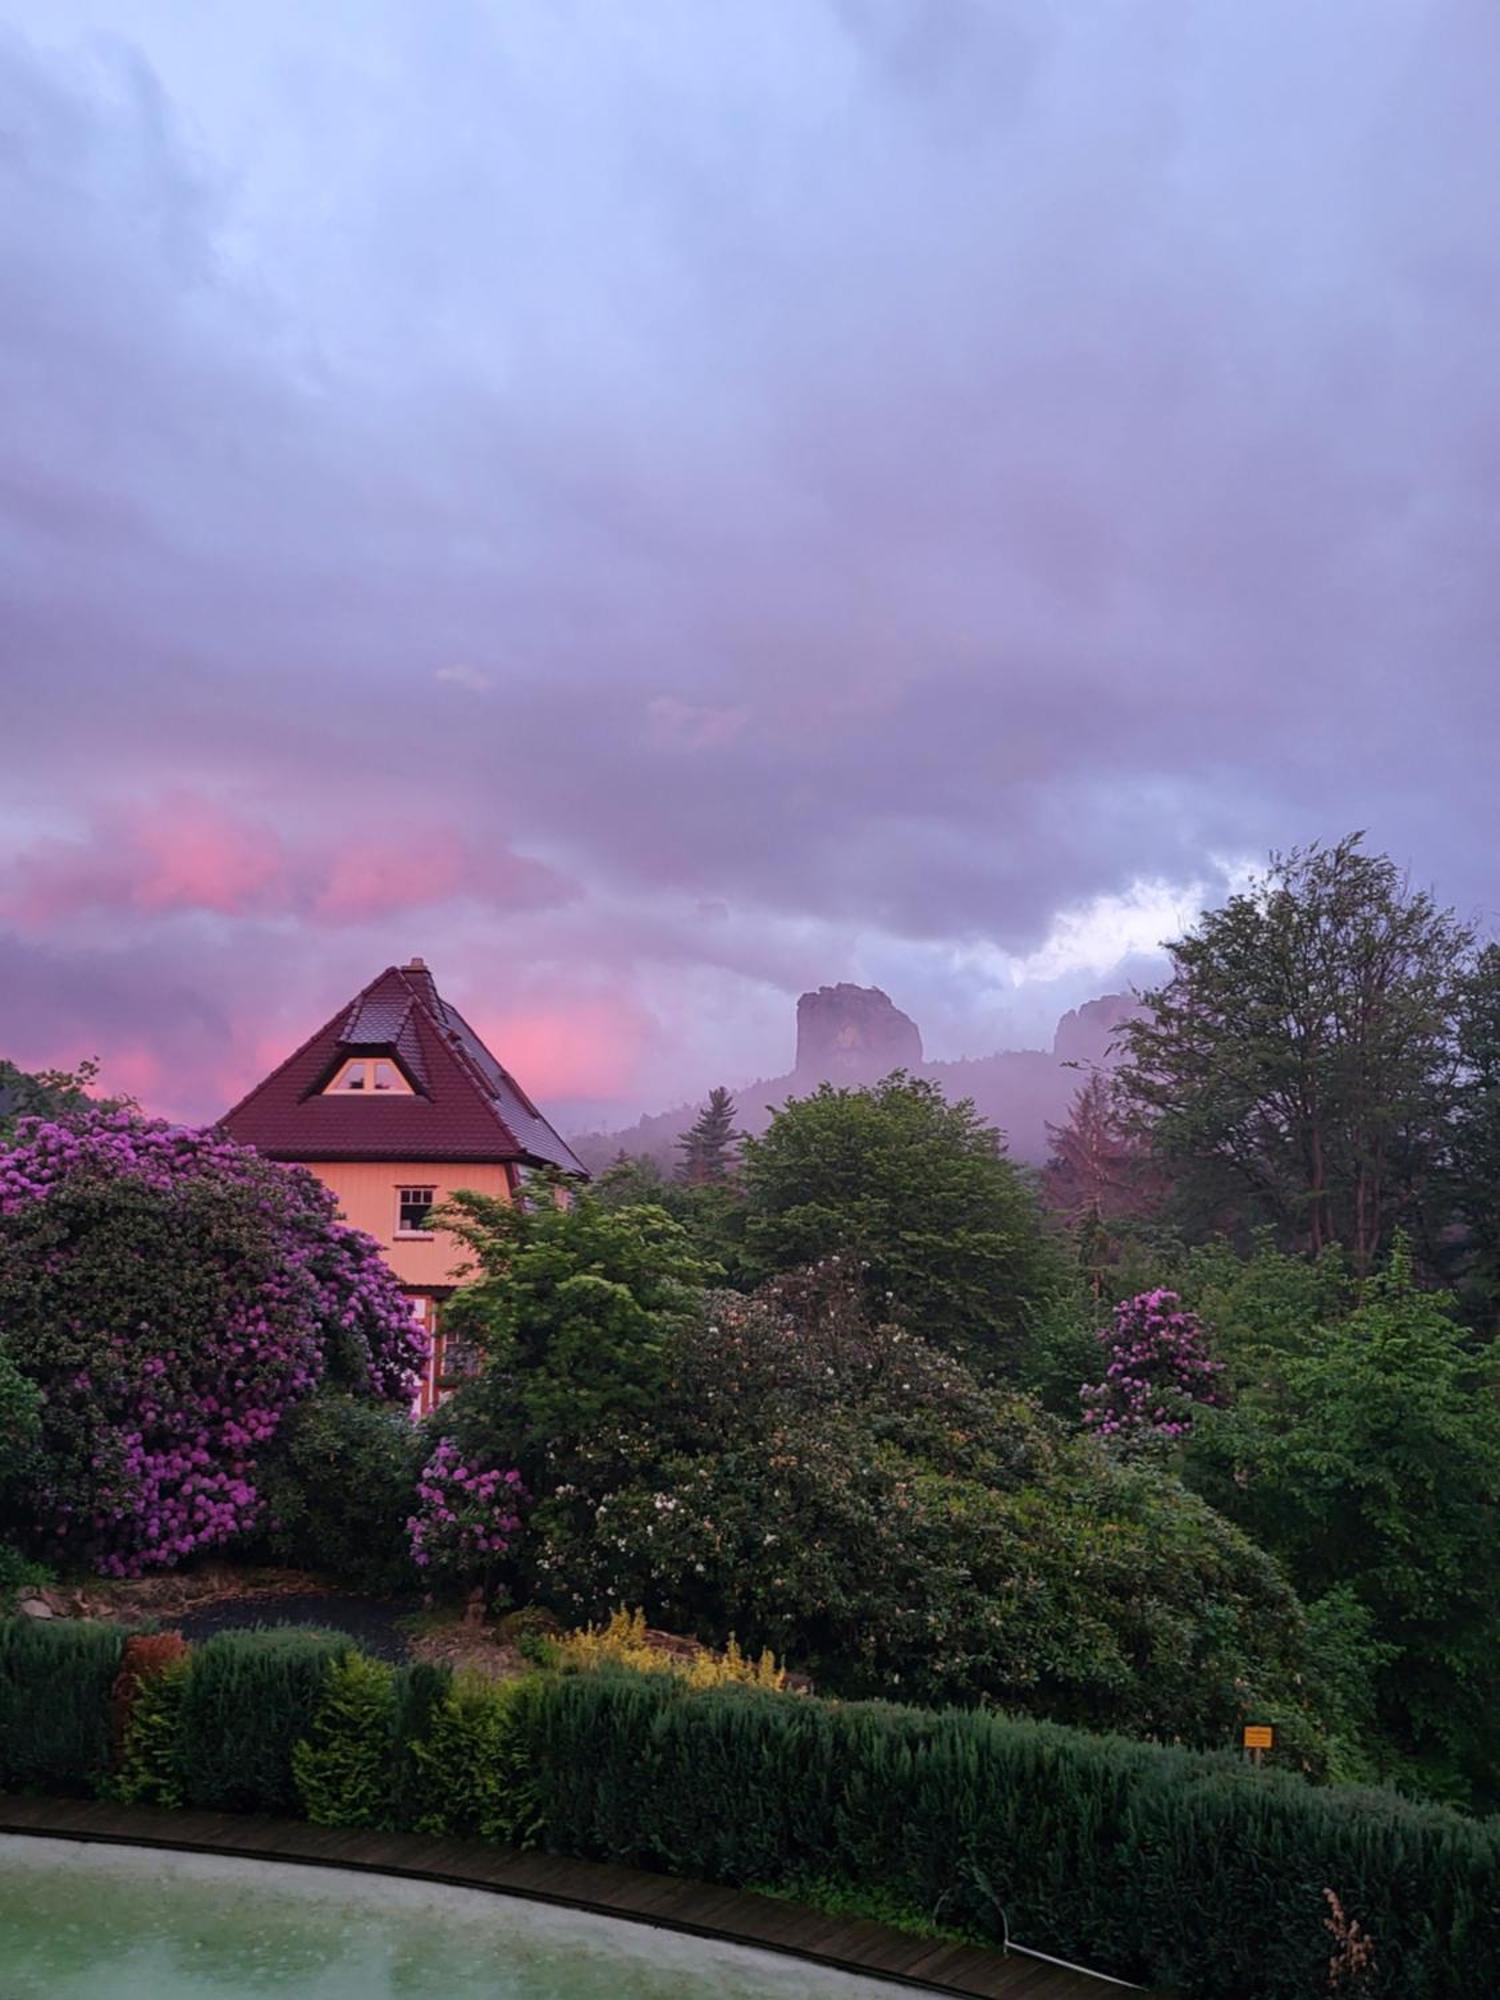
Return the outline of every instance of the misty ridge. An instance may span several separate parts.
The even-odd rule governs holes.
[[[919,1026],[880,989],[843,982],[804,993],[797,1003],[795,1061],[788,1073],[733,1086],[740,1130],[755,1137],[764,1132],[775,1109],[791,1097],[805,1096],[823,1083],[854,1088],[870,1086],[898,1069],[936,1084],[952,1103],[968,1097],[982,1118],[999,1129],[1012,1156],[1030,1165],[1044,1165],[1051,1150],[1048,1126],[1061,1124],[1079,1087],[1091,1070],[1114,1067],[1116,1032],[1138,1009],[1133,995],[1110,992],[1066,1012],[1058,1022],[1050,1049],[1000,1050],[986,1056],[927,1061]],[[602,1172],[623,1153],[648,1159],[669,1172],[679,1158],[679,1142],[701,1107],[685,1102],[622,1128],[573,1134],[570,1144],[591,1173]]]

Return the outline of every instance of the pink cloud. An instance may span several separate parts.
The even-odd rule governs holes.
[[[191,793],[175,792],[97,813],[87,833],[73,839],[43,837],[21,852],[0,880],[0,916],[35,934],[95,912],[152,916],[194,911],[228,917],[300,916],[334,925],[357,924],[404,911],[434,907],[462,895],[508,910],[545,908],[571,899],[577,887],[545,864],[517,854],[502,843],[479,848],[450,829],[402,816],[400,834],[390,831],[390,822],[347,834],[331,844],[313,835],[295,846],[270,826]]]
[[[285,893],[287,869],[281,843],[271,829],[242,820],[198,797],[175,793],[155,807],[136,810],[127,825],[143,868],[134,885],[133,902],[144,913],[194,909],[232,916],[250,914]]]
[[[115,808],[97,815],[87,836],[75,839],[44,838],[20,854],[0,890],[0,910],[28,928],[43,929],[91,910],[122,910],[152,915],[192,909],[230,916],[250,915],[269,907],[286,888],[286,861],[279,841],[271,830],[244,820],[192,793],[174,792],[151,803]]]
[[[446,901],[463,887],[470,867],[462,844],[453,833],[411,833],[404,837],[349,838],[336,849],[326,864],[326,876],[314,904],[316,914],[335,922],[359,922],[385,914]]]
[[[559,998],[515,1010],[464,1009],[476,1031],[527,1092],[544,1106],[552,1098],[624,1098],[637,1080],[639,1060],[654,1026],[648,1016],[619,998]]]

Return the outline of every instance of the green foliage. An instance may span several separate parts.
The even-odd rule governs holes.
[[[195,1650],[181,1711],[181,1763],[185,1803],[193,1807],[237,1811],[288,1812],[296,1809],[298,1795],[293,1770],[294,1746],[311,1731],[328,1669],[351,1650],[347,1636],[305,1628],[264,1627],[214,1635]]]
[[[918,1701],[994,1701],[1070,1720],[1204,1742],[1229,1741],[1246,1698],[1297,1712],[1302,1615],[1277,1566],[1174,1480],[1116,1468],[1087,1441],[1071,1441],[1027,1403],[987,1391],[962,1364],[897,1326],[870,1326],[835,1271],[784,1283],[755,1301],[717,1294],[709,1317],[673,1337],[668,1388],[651,1423],[604,1435],[533,1517],[528,1588],[565,1617],[603,1619],[620,1603],[644,1605],[653,1623],[719,1644],[733,1630],[752,1654],[766,1647],[831,1690],[856,1697],[898,1690]],[[1297,1754],[1320,1765],[1317,1723],[1304,1719]]]
[[[1212,1330],[1215,1355],[1227,1365],[1230,1389],[1253,1391],[1276,1376],[1283,1359],[1307,1352],[1321,1341],[1320,1329],[1346,1318],[1358,1298],[1343,1251],[1333,1246],[1314,1259],[1278,1251],[1268,1229],[1255,1236],[1248,1254],[1240,1254],[1221,1239],[1183,1252],[1171,1279],[1185,1301]]]
[[[1331,1949],[1323,1890],[1330,1886],[1377,1941],[1378,1972],[1369,1994],[1416,2000],[1494,1990],[1500,1972],[1500,1839],[1495,1830],[1379,1792],[1321,1791],[1280,1773],[1253,1773],[1237,1762],[981,1714],[833,1704],[732,1688],[688,1695],[656,1678],[582,1675],[544,1687],[530,1723],[548,1848],[773,1890],[819,1880],[851,1911],[898,1911],[948,1933],[997,1938],[1003,1926],[1024,1943],[1199,2000],[1300,2000],[1327,1989]]]
[[[414,1506],[414,1488],[425,1446],[407,1412],[325,1387],[294,1408],[279,1431],[273,1460],[266,1467],[263,1484],[271,1520],[270,1549],[276,1560],[334,1576],[342,1582],[377,1592],[401,1591],[415,1585],[405,1524]]]
[[[1345,1588],[1365,1610],[1381,1663],[1373,1679],[1380,1735],[1418,1780],[1446,1795],[1500,1801],[1500,1563],[1495,1554],[1495,1518],[1500,1496],[1500,1418],[1492,1386],[1443,1296],[1418,1290],[1399,1242],[1387,1269],[1364,1285],[1359,1304],[1348,1317],[1261,1351],[1259,1370],[1231,1409],[1205,1418],[1188,1452],[1190,1475],[1202,1493],[1281,1559],[1309,1600]]]
[[[136,1691],[115,1771],[108,1788],[108,1795],[122,1803],[178,1808],[186,1803],[183,1772],[183,1713],[192,1666],[192,1655],[183,1655],[142,1681]]]
[[[354,1652],[329,1664],[308,1737],[294,1744],[292,1770],[303,1815],[314,1824],[345,1827],[388,1827],[392,1808],[391,1785],[396,1716],[395,1669]]]
[[[110,1697],[125,1641],[118,1627],[78,1621],[36,1620],[24,1616],[0,1620],[0,1788],[85,1796],[96,1789],[107,1774],[111,1759]]]
[[[448,1700],[453,1678],[450,1667],[418,1662],[396,1670],[393,1688],[393,1761],[391,1785],[390,1825],[396,1830],[414,1831],[434,1801],[429,1798],[425,1767],[419,1751],[431,1733],[433,1718]]]
[[[426,1738],[414,1745],[428,1802],[416,1825],[419,1832],[473,1836],[515,1846],[534,1845],[538,1831],[538,1779],[532,1747],[533,1716],[542,1685],[535,1677],[499,1683],[461,1675],[432,1712]]]
[[[1456,1085],[1455,1007],[1472,949],[1473,935],[1423,893],[1411,889],[1388,858],[1365,855],[1356,834],[1327,849],[1317,845],[1273,858],[1265,875],[1168,947],[1173,975],[1120,1032],[1130,1058],[1118,1079],[1173,1186],[1176,1210],[1195,1235],[1215,1226],[1269,1224],[1281,1245],[1313,1253],[1340,1244],[1358,1274],[1370,1269],[1398,1226],[1420,1222],[1417,1200],[1443,1154]]]
[[[23,1512],[22,1499],[37,1467],[42,1428],[40,1389],[16,1368],[0,1346],[0,1522],[14,1522]],[[51,1572],[8,1541],[0,1537],[0,1611],[7,1609],[24,1589],[37,1587],[47,1580]]]
[[[1029,1179],[1004,1154],[999,1133],[981,1120],[968,1100],[952,1106],[934,1084],[897,1073],[869,1090],[822,1088],[779,1109],[764,1137],[744,1142],[747,1257],[766,1275],[815,1264],[832,1255],[848,1256],[864,1268],[872,1299],[931,1340],[988,1370],[1012,1367],[1032,1316],[1059,1287],[1062,1266]]]
[[[590,1193],[605,1209],[661,1207],[682,1229],[692,1252],[707,1271],[721,1272],[724,1281],[740,1289],[753,1289],[756,1278],[744,1256],[748,1208],[739,1179],[695,1183],[666,1178],[651,1157],[621,1155],[593,1184]]]
[[[466,1242],[477,1264],[477,1279],[450,1299],[444,1314],[448,1332],[484,1351],[487,1365],[443,1413],[442,1426],[492,1462],[518,1466],[531,1492],[544,1490],[566,1461],[569,1442],[600,1423],[619,1424],[650,1412],[662,1391],[662,1348],[671,1328],[689,1312],[704,1270],[681,1227],[662,1208],[608,1208],[585,1192],[558,1203],[544,1183],[524,1202],[513,1205],[469,1193],[458,1194],[436,1220]]]
[[[1449,1182],[1454,1205],[1464,1230],[1458,1265],[1462,1297],[1477,1323],[1492,1337],[1500,1328],[1500,945],[1490,944],[1460,987],[1457,1016],[1460,1080],[1456,1110],[1450,1134]]]

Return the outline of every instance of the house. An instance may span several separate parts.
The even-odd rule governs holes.
[[[274,1160],[306,1165],[335,1193],[346,1221],[378,1239],[430,1337],[431,1358],[419,1405],[425,1412],[463,1369],[465,1357],[442,1336],[441,1303],[453,1290],[466,1256],[456,1238],[424,1227],[429,1211],[460,1188],[510,1200],[528,1173],[547,1168],[587,1179],[579,1160],[457,1010],[442,998],[420,958],[388,968],[221,1119],[222,1130]]]

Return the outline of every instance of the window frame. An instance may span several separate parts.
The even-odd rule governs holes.
[[[423,1220],[437,1204],[437,1189],[435,1184],[398,1184],[395,1189],[396,1201],[396,1222],[394,1238],[401,1241],[435,1240],[435,1232],[420,1224],[414,1228],[406,1226],[403,1220],[403,1210],[413,1205],[407,1197],[426,1195],[428,1199],[423,1210]]]

